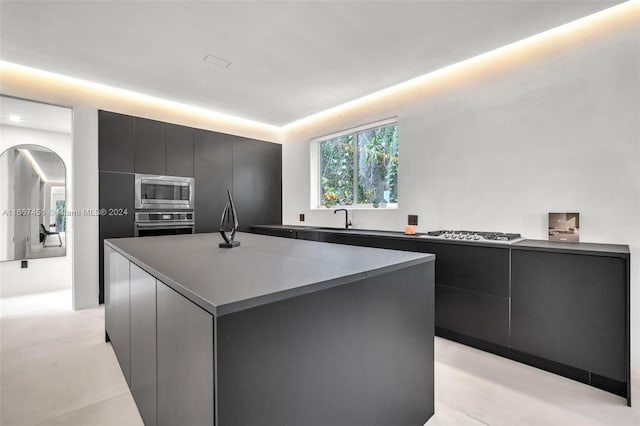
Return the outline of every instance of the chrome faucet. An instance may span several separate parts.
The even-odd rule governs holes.
[[[345,229],[348,229],[352,224],[351,220],[348,219],[348,210],[343,208],[342,209],[338,209],[334,210],[334,214],[335,214],[340,211],[344,211],[345,213]]]

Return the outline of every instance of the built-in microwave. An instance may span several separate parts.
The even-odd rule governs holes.
[[[135,174],[135,209],[194,209],[194,178],[186,177],[165,176],[142,174]]]

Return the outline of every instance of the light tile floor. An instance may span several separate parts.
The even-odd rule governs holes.
[[[143,425],[109,343],[104,343],[104,314],[103,307],[75,312],[70,309],[71,296],[69,290],[42,294],[0,299],[0,426],[35,425],[130,426]],[[567,379],[436,337],[435,351],[436,413],[426,426],[505,425],[619,425],[640,426],[640,408],[627,408],[623,399]],[[635,395],[640,395],[640,374],[634,371]]]

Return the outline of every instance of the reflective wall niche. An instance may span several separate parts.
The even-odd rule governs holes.
[[[0,261],[4,261],[64,256],[66,252],[66,169],[63,161],[56,153],[47,148],[36,145],[19,145],[6,150],[0,156]]]

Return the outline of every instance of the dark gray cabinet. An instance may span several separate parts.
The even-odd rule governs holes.
[[[136,117],[134,131],[135,150],[134,159],[134,169],[136,173],[161,175],[165,175],[166,167],[166,144],[165,123],[153,120]]]
[[[510,259],[509,248],[449,243],[420,242],[416,243],[419,251],[436,254],[436,327],[471,337],[507,346],[509,345],[509,306],[510,286],[509,265]]]
[[[195,224],[196,232],[214,232],[218,230],[221,216],[227,200],[226,189],[232,189],[233,143],[233,138],[229,135],[202,130],[194,130],[194,161],[195,183]]]
[[[510,297],[509,286],[509,247],[497,247],[450,243],[439,243],[420,241],[418,247],[419,252],[433,253],[437,255],[436,278],[436,284],[486,294],[504,297]]]
[[[99,207],[104,210],[107,214],[99,216],[99,302],[104,303],[104,270],[103,241],[107,238],[132,237],[134,233],[134,175],[127,173],[118,173],[101,171],[99,174]]]
[[[131,262],[130,267],[130,355],[131,359],[130,384],[131,391],[145,425],[152,426],[157,424],[156,416],[157,412],[156,400],[157,396],[156,391],[157,387],[156,378],[156,279]]]
[[[210,314],[195,305],[164,284],[158,282],[157,291],[157,390],[158,426],[191,425],[214,425],[214,366],[213,318]]]
[[[166,175],[173,176],[194,177],[194,148],[193,144],[194,130],[193,128],[171,124],[166,124]]]
[[[248,231],[252,225],[281,223],[282,213],[282,184],[281,180],[282,160],[282,148],[280,144],[271,143],[244,138],[235,138],[233,145],[233,197],[240,224],[240,231]]]
[[[512,347],[543,358],[568,365],[623,382],[627,380],[626,363],[626,288],[627,266],[625,258],[523,250],[512,250]]]
[[[105,111],[99,111],[98,119],[99,145],[99,169],[105,171],[127,172],[132,173],[134,170],[134,117],[126,115]]]
[[[537,240],[528,240],[510,245],[426,241],[399,235],[387,238],[345,232],[299,227],[276,227],[256,226],[251,231],[262,234],[336,243],[414,250],[436,254],[435,273],[435,313],[436,335],[453,340],[580,381],[624,397],[630,406],[630,260],[628,246],[588,243],[566,244]]]
[[[456,332],[468,336],[506,346],[509,346],[509,298],[501,297],[436,285],[436,306],[435,315],[436,327]]]
[[[130,261],[112,249],[107,247],[105,254],[105,274],[108,285],[106,289],[105,302],[105,329],[110,339],[112,347],[128,384],[131,385],[130,332],[130,301],[129,297],[130,269]]]

